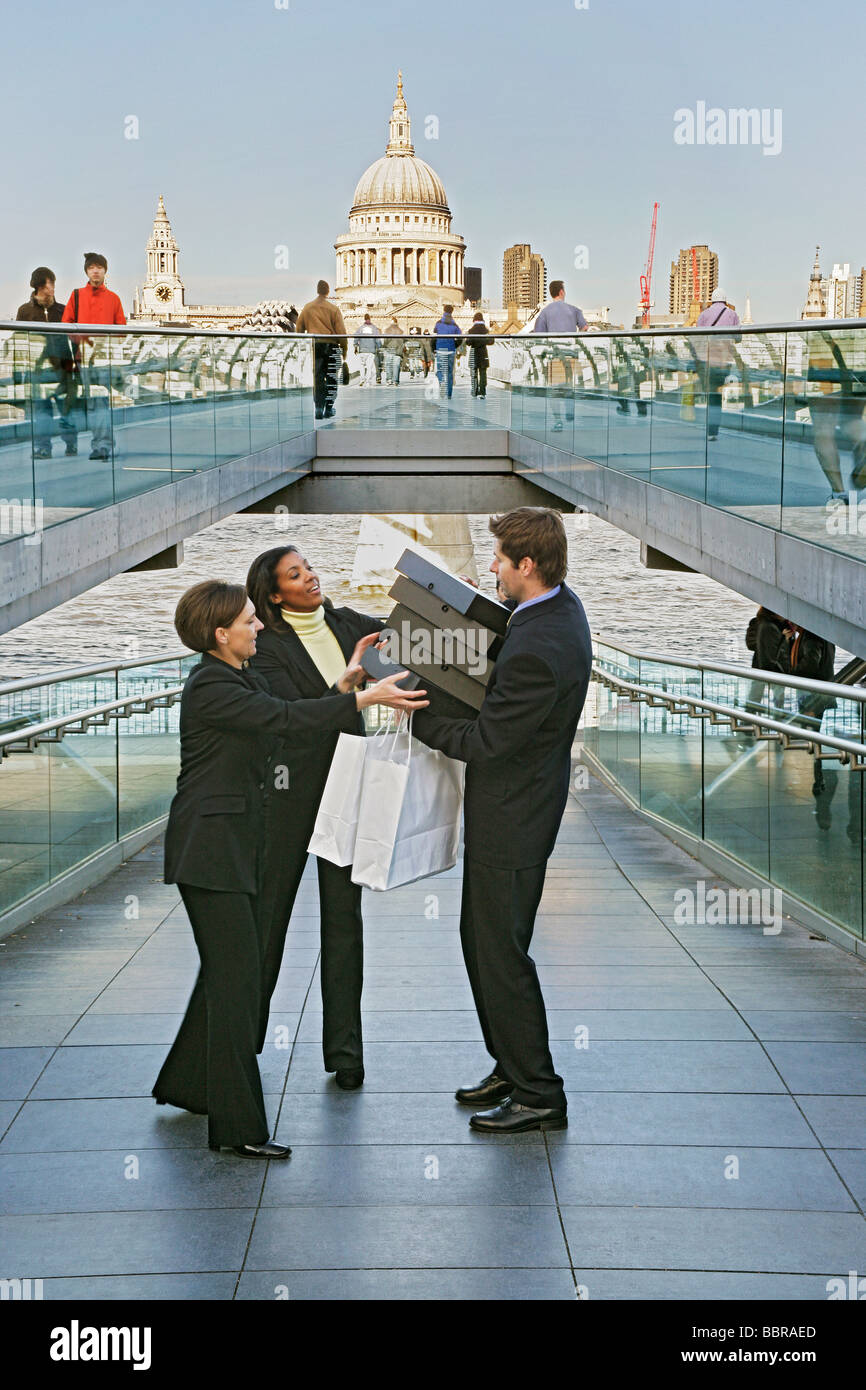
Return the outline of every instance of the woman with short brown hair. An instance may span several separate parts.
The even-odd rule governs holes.
[[[256,1052],[261,1010],[262,932],[258,902],[263,856],[263,815],[272,746],[281,738],[314,745],[331,731],[354,731],[359,710],[376,703],[405,711],[422,706],[421,693],[397,688],[395,677],[363,690],[354,688],[364,676],[359,657],[376,633],[358,643],[331,699],[283,700],[272,695],[249,663],[256,650],[256,634],[263,628],[243,586],[208,580],[194,586],[181,597],[174,621],[182,642],[203,655],[186,680],[180,710],[180,774],[170,811],[165,843],[165,882],[178,884],[200,954],[201,969],[180,1030],[153,1088],[155,1099],[207,1116],[209,1145],[252,1158],[288,1158],[290,1148],[270,1142]]]

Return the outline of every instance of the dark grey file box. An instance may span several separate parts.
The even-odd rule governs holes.
[[[399,611],[398,622],[408,621],[410,634],[425,632],[440,634],[433,649],[442,652],[444,658],[486,687],[495,664],[491,651],[501,640],[487,628],[463,616],[411,580],[401,576],[390,589],[389,595],[397,600]],[[389,628],[394,626],[395,608],[388,620]],[[403,628],[398,626],[398,637],[403,640]],[[410,648],[406,645],[404,654],[408,655]]]
[[[409,669],[396,663],[382,650],[378,649],[375,645],[371,645],[362,653],[361,664],[363,668],[373,680],[377,681],[393,675],[399,670]],[[399,682],[400,687],[410,691],[421,687],[421,681],[417,674],[411,672]]]
[[[387,619],[387,629],[395,633],[397,641],[392,650],[394,660],[398,655],[404,666],[420,676],[422,687],[430,683],[468,704],[474,709],[480,709],[486,692],[486,682],[469,674],[463,665],[455,664],[448,652],[443,653],[440,646],[436,646],[437,627],[401,605],[397,605]],[[426,661],[417,648],[427,646],[431,659]],[[408,630],[409,636],[409,649],[406,649],[403,638]],[[424,642],[425,635],[429,635],[430,641]],[[410,649],[415,644],[415,653]]]
[[[411,580],[460,614],[500,635],[504,635],[511,611],[502,604],[483,595],[470,584],[448,573],[411,550],[406,549],[394,567],[398,573]]]

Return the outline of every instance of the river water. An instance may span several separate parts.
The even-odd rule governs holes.
[[[254,555],[274,545],[296,543],[318,571],[324,592],[338,605],[347,604],[384,617],[394,604],[385,594],[357,593],[352,587],[352,571],[361,518],[342,515],[289,517],[290,529],[277,531],[273,518],[262,515],[236,515],[184,541],[185,561],[179,569],[120,575],[0,637],[0,680],[44,674],[59,668],[180,650],[172,620],[177,599],[189,585],[212,576],[242,582]],[[648,571],[640,563],[639,542],[589,514],[564,516],[569,542],[569,584],[583,600],[593,632],[651,651],[742,663],[752,659],[743,642],[746,625],[757,605],[699,574]],[[472,516],[468,519],[482,589],[493,595],[493,577],[487,572],[493,549],[486,516]],[[42,543],[50,544],[50,530]]]

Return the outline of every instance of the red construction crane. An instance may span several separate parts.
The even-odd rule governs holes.
[[[646,263],[645,272],[640,278],[641,293],[640,304],[642,311],[642,325],[647,328],[649,324],[651,301],[651,285],[659,203],[655,202],[653,206],[652,222],[648,254]]]

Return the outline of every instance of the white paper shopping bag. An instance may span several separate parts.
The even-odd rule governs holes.
[[[400,726],[395,735],[378,735],[368,740],[351,881],[376,890],[386,890],[446,870],[457,862],[465,764],[429,748],[411,736],[411,721]]]
[[[357,829],[366,747],[370,740],[363,736],[340,732],[320,804],[308,851],[339,866],[346,866],[352,863]]]

